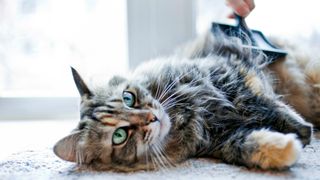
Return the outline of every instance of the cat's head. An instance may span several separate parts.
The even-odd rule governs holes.
[[[157,99],[152,97],[148,90],[139,85],[119,77],[115,77],[111,79],[106,87],[93,90],[89,88],[74,68],[72,68],[73,77],[81,97],[81,119],[78,126],[73,132],[56,143],[54,151],[57,156],[65,160],[77,163],[86,167],[92,167],[93,169],[104,170],[111,169],[125,171],[152,168],[152,163],[149,162],[152,154],[161,149],[171,126],[169,118],[167,114]]]

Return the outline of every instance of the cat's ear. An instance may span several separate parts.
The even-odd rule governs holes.
[[[78,132],[74,132],[71,134],[58,141],[55,145],[53,149],[55,154],[62,159],[68,161],[72,162],[76,162],[76,148],[79,141],[81,137],[81,131],[76,131]]]
[[[71,68],[71,69],[74,81],[81,96],[82,97],[86,95],[88,96],[92,96],[92,94],[88,87],[83,80],[77,71],[72,67]]]

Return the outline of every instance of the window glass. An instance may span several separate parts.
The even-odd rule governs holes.
[[[127,69],[127,44],[126,11],[126,0],[107,1],[103,0],[0,0],[0,97],[15,96],[77,96],[76,90],[72,81],[70,69],[70,65],[74,66],[82,72],[101,73],[108,75],[125,72]]]

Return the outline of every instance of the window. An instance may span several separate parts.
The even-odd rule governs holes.
[[[160,55],[169,54],[179,45],[193,37],[194,32],[194,0],[132,0],[128,1],[124,0],[109,1],[101,0],[1,0],[0,5],[0,40],[0,119],[42,119],[78,117],[78,94],[73,82],[69,66],[71,65],[78,69],[83,76],[90,72],[90,77],[103,77],[127,71],[129,66],[134,67],[142,61]],[[130,65],[128,60],[130,54]]]
[[[102,73],[108,75],[118,72],[124,72],[128,69],[127,56],[127,36],[126,13],[126,0],[111,1],[99,0],[2,0],[0,3],[1,10],[0,29],[0,59],[0,97],[38,97],[77,96],[70,72],[70,65],[74,66],[84,72],[93,72],[97,74]]]

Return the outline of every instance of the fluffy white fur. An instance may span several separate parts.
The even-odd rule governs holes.
[[[251,156],[251,160],[253,164],[262,168],[263,169],[268,169],[273,168],[280,169],[288,167],[292,165],[296,162],[300,155],[302,150],[302,146],[300,142],[296,138],[296,134],[284,134],[277,132],[273,132],[265,129],[261,129],[263,130],[254,131],[247,137],[247,142],[253,142],[258,145],[254,152]]]

